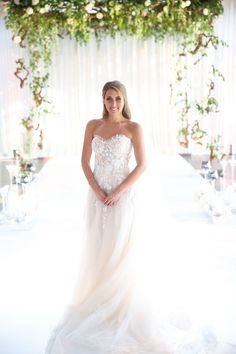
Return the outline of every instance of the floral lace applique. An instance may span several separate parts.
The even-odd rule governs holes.
[[[132,147],[132,143],[130,139],[126,136],[122,134],[118,134],[108,139],[105,139],[97,135],[94,138],[92,144],[92,148],[95,154],[95,162],[94,175],[96,180],[102,189],[107,193],[109,193],[126,178],[129,172],[129,168],[128,166],[130,158]]]

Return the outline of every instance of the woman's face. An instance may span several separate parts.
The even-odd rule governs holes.
[[[117,91],[114,89],[108,89],[106,92],[104,100],[104,104],[106,109],[108,112],[108,114],[114,115],[115,114],[122,114],[122,112],[124,105],[124,99],[122,95],[119,91]]]

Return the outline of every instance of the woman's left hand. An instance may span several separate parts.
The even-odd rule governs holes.
[[[105,201],[104,199],[104,204],[107,205],[112,206],[119,200],[121,196],[121,192],[115,191],[112,192],[106,196]]]

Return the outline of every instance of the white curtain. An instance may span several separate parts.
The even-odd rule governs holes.
[[[68,38],[58,41],[58,48],[53,53],[53,62],[50,72],[50,87],[49,94],[54,106],[54,113],[43,119],[44,129],[44,149],[43,153],[58,156],[80,154],[84,129],[88,120],[101,117],[102,109],[102,102],[101,93],[104,83],[109,80],[118,79],[126,85],[133,119],[141,123],[144,129],[147,145],[154,146],[159,153],[175,153],[179,151],[179,146],[176,139],[177,125],[177,119],[176,112],[170,104],[170,89],[169,84],[174,81],[173,60],[173,55],[176,51],[175,41],[167,39],[160,43],[151,39],[143,42],[136,39],[118,36],[114,39],[107,37],[98,45],[92,35],[89,44],[82,46]],[[206,91],[206,85],[209,69],[212,63],[224,74],[226,82],[216,82],[216,95],[219,101],[219,108],[220,112],[204,120],[204,128],[207,128],[212,136],[218,134],[222,135],[225,148],[230,144],[236,144],[236,109],[234,103],[234,90],[236,79],[236,71],[234,65],[234,60],[236,53],[236,46],[234,38],[236,27],[236,5],[234,0],[224,0],[225,12],[217,21],[216,29],[219,36],[229,44],[228,48],[219,47],[217,51],[211,50],[197,71],[189,73],[191,84],[199,94]],[[13,44],[11,38],[11,33],[5,29],[2,17],[0,31],[1,68],[0,97],[0,154],[10,154],[13,148],[17,147],[21,134],[19,123],[20,118],[26,114],[29,106],[29,94],[27,89],[20,90],[18,81],[13,75],[15,68],[14,59],[23,52]],[[194,145],[190,148],[194,151]]]

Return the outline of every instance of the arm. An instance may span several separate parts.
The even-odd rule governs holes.
[[[135,158],[136,162],[136,166],[130,173],[124,181],[111,193],[105,198],[104,203],[107,205],[112,205],[118,201],[123,192],[124,192],[132,186],[141,175],[144,171],[146,167],[145,151],[143,134],[141,126],[136,123],[133,127],[132,132],[132,140],[134,151]]]
[[[97,195],[99,199],[100,199],[103,203],[106,196],[105,192],[102,190],[96,181],[90,166],[90,162],[92,153],[92,148],[91,146],[93,137],[93,133],[95,126],[95,121],[89,121],[86,127],[83,146],[82,154],[81,159],[82,168],[86,178],[89,184],[93,190]]]

